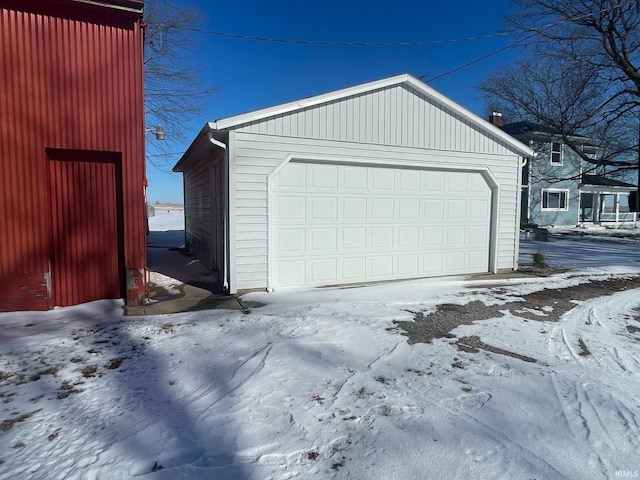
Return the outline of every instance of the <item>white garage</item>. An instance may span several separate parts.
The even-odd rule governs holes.
[[[230,292],[303,286],[320,286],[512,270],[517,268],[520,172],[523,158],[532,154],[529,148],[407,74],[209,123],[208,122],[173,170],[184,173],[187,245]]]

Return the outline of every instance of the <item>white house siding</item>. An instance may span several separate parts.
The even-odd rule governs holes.
[[[379,163],[393,165],[401,164],[447,168],[487,169],[499,185],[497,244],[497,256],[496,261],[498,269],[512,269],[516,246],[517,206],[518,197],[517,184],[519,157],[501,145],[493,143],[486,139],[480,142],[480,133],[463,124],[458,131],[468,130],[468,134],[456,136],[468,147],[470,139],[477,134],[479,140],[473,144],[476,151],[465,151],[457,145],[445,145],[443,150],[399,146],[359,143],[344,140],[340,141],[250,133],[236,131],[232,158],[235,169],[235,211],[230,214],[235,215],[236,259],[236,289],[241,290],[267,287],[268,259],[267,245],[268,231],[268,175],[289,157],[311,160],[330,160],[349,162]],[[447,132],[440,131],[438,135],[448,138]]]
[[[439,150],[447,150],[510,155],[512,150],[491,138],[454,112],[442,106],[407,84],[400,84],[362,94],[241,125],[233,129],[239,132],[335,140],[360,143],[412,147]]]

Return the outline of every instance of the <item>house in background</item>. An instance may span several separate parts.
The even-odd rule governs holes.
[[[126,298],[130,304],[144,301],[146,288],[145,187],[142,0],[0,0],[0,132],[0,166],[0,311],[41,310],[107,298]]]
[[[607,177],[603,169],[585,161],[579,155],[563,142],[558,132],[551,128],[525,121],[502,125],[502,115],[495,114],[490,117],[490,122],[500,127],[506,132],[530,146],[536,154],[524,165],[522,175],[521,216],[523,225],[552,226],[575,226],[581,224],[613,224],[632,223],[636,221],[636,215],[628,210],[628,193],[637,190],[637,186]],[[574,137],[572,141],[583,145],[583,151],[595,159],[599,151],[588,137]]]
[[[186,245],[231,293],[253,289],[275,289],[294,286],[319,286],[446,275],[491,272],[517,269],[520,177],[523,159],[534,153],[524,144],[455,103],[412,76],[406,74],[207,123],[174,168],[184,179]]]

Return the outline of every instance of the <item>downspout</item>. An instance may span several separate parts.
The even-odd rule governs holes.
[[[224,187],[225,187],[224,204],[224,232],[223,273],[223,292],[228,293],[229,291],[229,226],[229,184],[228,186],[229,170],[228,163],[229,161],[227,145],[219,140],[215,139],[212,131],[208,131],[208,140],[214,145],[224,150],[224,177],[226,181]]]
[[[520,229],[520,225],[522,221],[522,192],[523,172],[523,168],[527,165],[528,159],[527,157],[522,157],[519,163],[518,174],[518,185],[519,187],[518,192],[519,198],[516,199],[517,211],[516,227],[515,244],[515,253],[513,263],[513,270],[517,271],[519,266],[518,263],[520,247],[520,237],[519,233]],[[527,192],[527,197],[530,193]],[[527,191],[530,189],[527,187]]]

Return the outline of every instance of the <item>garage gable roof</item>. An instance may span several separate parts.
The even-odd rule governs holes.
[[[530,158],[534,154],[531,149],[521,142],[492,124],[472,113],[410,74],[404,74],[387,78],[307,98],[241,114],[217,120],[207,124],[210,130],[232,130],[244,125],[280,115],[289,114],[294,112],[377,90],[402,84],[406,84],[445,108],[454,112],[486,135],[502,142],[517,154]]]

